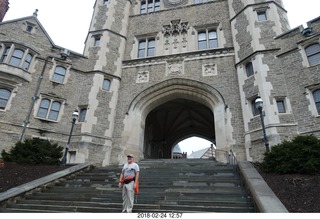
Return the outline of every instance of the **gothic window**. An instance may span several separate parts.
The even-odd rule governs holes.
[[[160,0],[143,0],[145,1],[141,1],[140,10],[140,12],[141,14],[155,12],[160,10]]]
[[[0,109],[3,109],[3,111],[6,107],[8,102],[11,95],[11,91],[7,89],[3,88],[1,88],[0,91]]]
[[[318,114],[320,114],[320,89],[319,89],[315,91],[314,90],[313,95],[314,99]]]
[[[42,99],[40,105],[37,115],[40,118],[48,119],[50,120],[57,121],[61,106],[61,104],[60,102],[47,99]]]
[[[79,122],[85,122],[86,112],[87,114],[87,108],[82,108],[80,109],[79,118]]]
[[[23,51],[19,49],[15,49],[13,53],[9,62],[9,64],[14,66],[19,67],[24,54],[24,51]]]
[[[277,108],[279,113],[286,113],[285,103],[284,100],[278,100],[276,101],[277,105]]]
[[[259,21],[266,21],[267,19],[266,11],[259,11],[257,12],[258,20]]]
[[[139,58],[144,57],[150,57],[155,55],[155,39],[151,38],[153,39],[147,39],[141,40],[139,41],[138,50],[138,56]]]
[[[52,79],[54,81],[59,83],[63,83],[64,81],[64,80],[66,73],[66,68],[65,68],[61,66],[57,66],[55,69]]]
[[[252,62],[250,62],[246,64],[246,71],[247,77],[249,77],[253,75],[254,75],[254,71]]]
[[[198,48],[199,50],[212,48],[216,48],[218,47],[217,34],[215,30],[204,30],[206,31],[202,31],[198,32]]]
[[[318,43],[314,43],[316,44],[313,44],[305,48],[305,50],[309,64],[310,66],[314,66],[315,65],[320,64],[320,45]]]
[[[106,79],[104,79],[102,87],[103,90],[108,91],[110,90],[110,86],[111,84],[110,80]]]
[[[27,71],[29,68],[33,57],[32,54],[28,53],[24,61],[23,68],[23,69]]]

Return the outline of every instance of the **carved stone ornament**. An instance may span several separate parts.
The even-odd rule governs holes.
[[[164,25],[163,28],[163,33],[165,37],[167,37],[171,35],[175,35],[182,34],[188,33],[187,32],[189,28],[188,22],[181,22],[181,20],[179,19],[177,20],[172,20],[170,25]]]
[[[182,60],[169,60],[171,61],[167,61],[167,75],[172,76],[176,76],[185,74],[184,73],[184,61]]]
[[[136,83],[144,83],[149,82],[149,72],[147,71],[141,71],[143,72],[138,72]]]
[[[217,75],[217,71],[216,64],[206,64],[202,66],[202,74],[204,77],[207,76],[213,76]]]

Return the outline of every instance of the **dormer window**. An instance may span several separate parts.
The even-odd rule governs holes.
[[[33,28],[33,26],[29,25],[27,25],[26,31],[30,33],[32,32]]]

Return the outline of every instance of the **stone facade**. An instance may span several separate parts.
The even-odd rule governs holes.
[[[4,106],[0,111],[0,130],[1,138],[0,149],[8,150],[21,138],[39,137],[46,138],[64,145],[67,141],[71,125],[71,114],[76,109],[86,112],[85,119],[76,123],[71,142],[67,161],[73,163],[87,162],[101,166],[123,163],[127,154],[132,152],[138,159],[151,158],[172,158],[172,148],[181,141],[191,136],[203,137],[216,145],[216,160],[226,161],[226,153],[231,149],[240,160],[258,161],[262,159],[265,148],[260,117],[253,112],[252,103],[258,95],[264,100],[263,112],[267,135],[271,147],[298,134],[313,134],[319,136],[319,117],[313,92],[320,88],[319,65],[310,65],[305,50],[310,44],[319,44],[320,18],[309,21],[310,34],[301,34],[309,30],[302,27],[290,29],[282,1],[244,0],[214,0],[199,4],[191,0],[169,0],[159,1],[121,0],[96,0],[83,55],[68,51],[54,44],[35,15],[29,17],[0,23],[1,58],[0,69],[0,88]],[[42,104],[43,98],[61,104],[56,120],[49,117],[43,118],[38,112],[44,108]],[[10,60],[17,50],[24,51],[20,66]],[[63,67],[66,71],[62,82],[55,81],[57,67]],[[28,69],[23,68],[28,54],[33,55]],[[284,104],[285,112],[279,112],[278,103]],[[252,75],[247,74],[248,63],[252,65]],[[106,81],[111,83],[107,90],[103,85]],[[54,113],[50,105],[48,111]],[[6,92],[10,93],[9,97],[4,96]],[[266,17],[259,21],[259,16]]]

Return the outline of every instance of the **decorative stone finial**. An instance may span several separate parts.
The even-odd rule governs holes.
[[[35,13],[34,11],[33,16],[37,17],[38,15],[38,9],[35,9]]]

